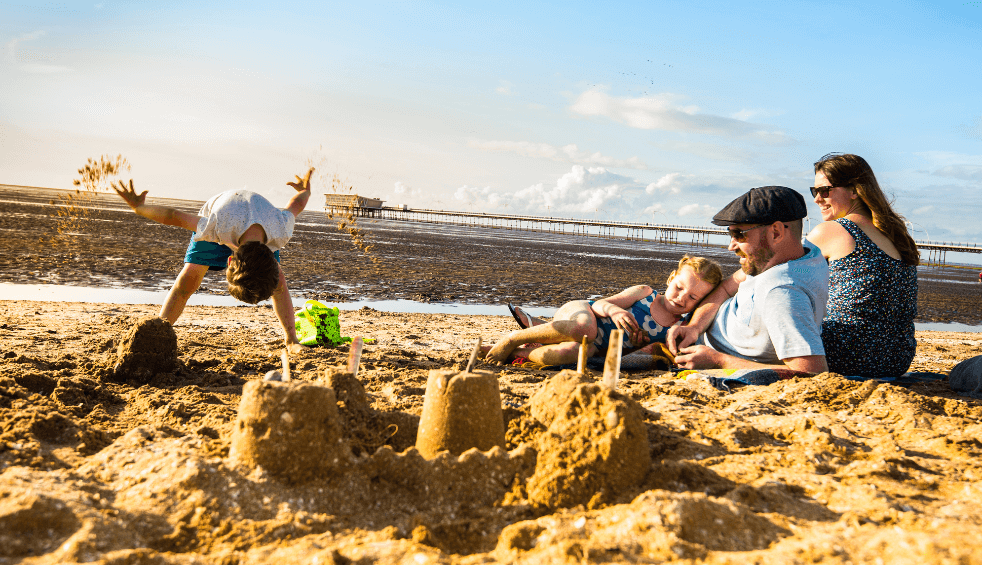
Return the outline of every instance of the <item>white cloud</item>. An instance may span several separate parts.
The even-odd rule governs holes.
[[[33,74],[52,74],[70,71],[71,69],[65,66],[50,64],[48,61],[50,57],[35,53],[23,53],[19,54],[19,47],[22,43],[36,41],[46,35],[46,32],[42,30],[37,31],[25,34],[11,40],[5,45],[5,49],[9,63],[15,66],[21,71]]]
[[[525,201],[530,208],[549,211],[549,215],[556,213],[575,214],[592,214],[604,211],[609,213],[616,209],[622,208],[625,203],[622,197],[626,188],[639,186],[636,180],[607,171],[604,167],[592,167],[588,168],[575,164],[570,171],[558,179],[554,185],[537,184],[514,193],[518,202]]]
[[[508,81],[502,79],[499,83],[500,85],[494,90],[498,93],[503,95],[510,96],[514,95],[512,88],[513,84]]]
[[[492,191],[490,187],[470,187],[465,185],[460,187],[455,191],[454,196],[456,200],[461,201],[473,209],[477,209],[481,211],[491,211],[508,206],[507,196]]]
[[[689,216],[711,218],[719,209],[703,204],[690,204],[681,207],[677,212],[678,216],[683,217]]]
[[[948,165],[937,169],[931,172],[932,175],[949,178],[954,178],[962,180],[977,181],[982,181],[982,166],[977,165],[959,164],[954,165]]]
[[[916,209],[912,211],[912,214],[917,215],[921,215],[929,213],[935,209],[935,205],[928,205]]]
[[[401,181],[394,182],[393,192],[401,198],[410,198],[415,199],[419,196],[424,194],[424,190],[413,187],[407,185]]]
[[[659,192],[664,193],[679,194],[681,191],[681,186],[679,181],[680,173],[671,173],[663,176],[655,182],[651,183],[645,188],[645,192],[650,195]]]
[[[706,134],[727,137],[750,139],[769,144],[786,144],[791,140],[782,132],[770,129],[766,126],[728,117],[699,113],[698,106],[684,106],[680,104],[681,96],[669,93],[638,98],[614,97],[598,89],[592,89],[582,93],[570,108],[575,112],[585,116],[603,116],[633,128]]]
[[[645,170],[648,166],[636,156],[625,159],[617,159],[598,152],[581,151],[576,144],[569,144],[560,148],[550,144],[522,141],[468,140],[468,146],[483,151],[510,152],[527,157],[547,159],[563,162],[570,162],[582,165]]]
[[[940,151],[920,152],[916,155],[928,161],[930,169],[922,172],[935,176],[970,181],[982,181],[982,155],[974,155]]]

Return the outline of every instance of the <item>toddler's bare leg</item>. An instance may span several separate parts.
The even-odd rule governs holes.
[[[530,351],[528,355],[528,360],[544,365],[562,365],[577,362],[580,347],[580,343],[574,342],[564,342],[564,343],[544,345]],[[592,342],[588,342],[588,346],[587,357],[597,354],[597,348]]]
[[[551,322],[511,332],[495,344],[487,354],[485,358],[488,362],[495,363],[505,362],[516,347],[528,343],[557,344],[565,342],[579,342],[584,335],[591,341],[595,339],[597,330],[596,319],[587,301],[580,300],[567,303],[558,311]]]
[[[186,263],[168,294],[161,308],[159,316],[174,324],[181,315],[189,298],[199,288],[209,266]]]

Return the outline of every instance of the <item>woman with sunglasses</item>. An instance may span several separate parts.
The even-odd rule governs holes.
[[[829,370],[843,375],[871,377],[897,376],[908,370],[916,349],[913,321],[917,310],[917,268],[920,254],[905,225],[904,218],[893,211],[867,162],[857,155],[831,153],[814,163],[815,183],[811,192],[824,220],[807,235],[807,239],[818,247],[829,261],[830,273],[827,313],[822,325],[822,334]]]

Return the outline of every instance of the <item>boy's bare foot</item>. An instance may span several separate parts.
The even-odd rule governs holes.
[[[302,345],[299,343],[290,343],[285,345],[286,350],[291,354],[298,354],[308,349],[307,347]]]

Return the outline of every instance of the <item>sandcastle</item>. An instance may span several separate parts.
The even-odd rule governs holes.
[[[148,317],[138,320],[124,335],[116,350],[116,361],[112,371],[112,378],[118,381],[132,380],[145,385],[157,374],[173,371],[177,367],[178,357],[177,338],[172,326],[167,320],[157,317]]]
[[[424,457],[433,457],[443,450],[458,456],[472,447],[485,452],[495,446],[503,447],[505,443],[505,429],[497,378],[492,372],[457,372],[449,370],[432,370],[429,374],[425,395],[423,409],[415,446]]]
[[[250,381],[244,386],[237,419],[232,430],[229,458],[234,463],[250,468],[261,467],[271,475],[287,482],[301,482],[324,475],[330,470],[346,465],[350,451],[342,435],[334,390],[328,387],[308,382]]]
[[[530,415],[545,428],[536,445],[536,462],[527,483],[528,500],[538,507],[555,508],[603,502],[642,483],[651,464],[643,410],[636,402],[616,391],[620,350],[611,353],[601,384],[577,371],[564,370],[548,381],[530,400]],[[248,468],[262,467],[269,474],[287,482],[302,482],[368,463],[376,457],[394,457],[378,450],[386,441],[383,430],[393,429],[393,435],[401,430],[371,408],[357,375],[359,347],[354,347],[347,372],[340,368],[327,370],[321,383],[267,380],[246,383],[231,439],[230,460]],[[414,445],[396,458],[424,458],[439,465],[480,452],[505,454],[505,427],[496,374],[473,370],[474,354],[465,371],[431,370]],[[288,360],[284,357],[284,378],[289,379]],[[407,428],[402,430],[401,447],[406,445]]]

